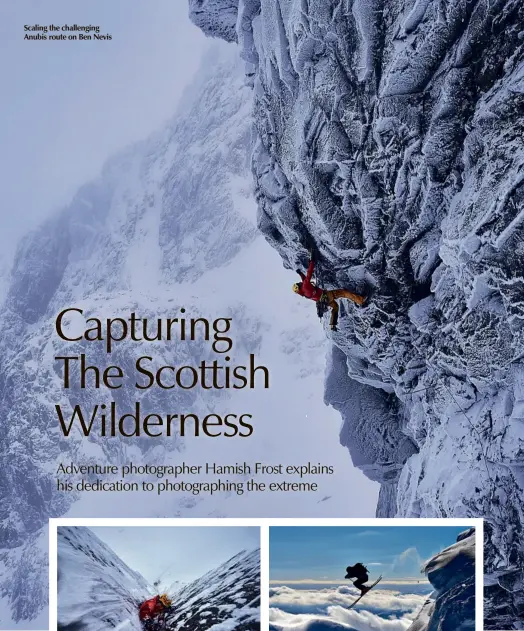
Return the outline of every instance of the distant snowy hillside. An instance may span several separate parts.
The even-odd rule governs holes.
[[[179,111],[164,129],[110,159],[99,178],[82,187],[69,205],[25,237],[14,260],[0,314],[0,426],[2,432],[0,486],[2,490],[0,572],[0,628],[36,628],[47,599],[45,528],[49,516],[316,516],[373,515],[379,487],[353,468],[338,443],[339,415],[323,404],[323,378],[327,345],[313,306],[303,304],[291,291],[293,279],[256,229],[256,209],[249,166],[252,138],[251,93],[235,49],[216,42],[183,99]],[[86,353],[87,362],[103,367],[118,362],[132,378],[135,359],[141,355],[153,355],[157,365],[193,365],[216,357],[206,341],[140,344],[127,341],[117,344],[109,358],[102,343],[60,341],[53,328],[57,313],[67,307],[81,308],[86,317],[128,317],[132,311],[142,318],[179,317],[184,306],[187,317],[232,317],[232,364],[245,364],[250,352],[270,370],[270,390],[230,391],[136,389],[129,381],[122,390],[63,388],[55,355]],[[220,463],[251,462],[334,465],[334,475],[302,479],[319,483],[318,493],[244,493],[199,494],[170,492],[165,494],[85,493],[80,496],[56,490],[57,464],[82,463]],[[113,439],[93,435],[87,438],[75,430],[65,439],[60,429],[55,406],[109,404],[113,401],[122,413],[134,410],[135,400],[140,402],[143,413],[252,413],[255,431],[251,438],[163,438]],[[246,485],[246,478],[227,476]],[[72,317],[70,327],[83,324]]]
[[[344,302],[338,334],[327,333],[334,343],[325,396],[345,420],[341,436],[356,465],[381,485],[378,515],[422,517],[486,516],[487,552],[486,628],[524,629],[524,550],[520,542],[524,521],[524,136],[524,3],[520,0],[365,0],[189,0],[190,17],[207,34],[237,42],[252,85],[256,133],[252,164],[257,192],[259,228],[290,270],[305,268],[309,247],[316,248],[320,282],[328,288],[344,287],[373,293],[367,309]]]
[[[58,538],[58,631],[104,631],[108,629],[116,629],[124,631],[143,631],[138,616],[140,603],[158,593],[140,574],[132,570],[106,545],[97,538],[87,527],[60,527]],[[260,550],[240,553],[222,565],[187,585],[176,593],[168,592],[173,601],[172,607],[173,613],[166,617],[166,631],[202,629],[204,625],[209,629],[213,626],[231,631],[257,631],[260,627]]]

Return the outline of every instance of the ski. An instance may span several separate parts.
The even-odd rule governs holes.
[[[374,587],[380,582],[383,577],[381,574],[378,579],[373,583],[369,586],[369,590],[354,601],[347,609],[349,610],[353,608],[360,600],[362,598]]]

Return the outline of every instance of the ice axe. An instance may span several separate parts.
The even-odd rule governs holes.
[[[311,260],[316,260],[315,252],[316,250],[314,246],[312,245],[311,244],[307,251],[309,256],[308,260],[301,266],[306,270]],[[301,270],[297,268],[295,270],[298,275],[302,274],[302,270]],[[299,262],[303,255],[304,254],[299,254],[297,258],[298,258]]]

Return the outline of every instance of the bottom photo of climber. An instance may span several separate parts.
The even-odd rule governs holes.
[[[296,526],[271,527],[269,531],[269,628],[273,631],[349,631],[435,631],[439,629],[470,631],[482,629],[482,612],[476,605],[481,603],[481,581],[476,581],[476,528],[460,526],[391,526]]]
[[[56,542],[57,608],[57,630],[62,631],[162,631],[167,630],[194,631],[203,629],[256,631],[260,630],[260,531],[259,527],[197,526],[58,526]]]

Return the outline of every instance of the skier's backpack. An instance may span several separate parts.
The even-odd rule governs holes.
[[[369,570],[361,563],[357,563],[354,567],[355,570],[364,571],[369,574]]]
[[[324,315],[328,310],[329,306],[328,307],[327,295],[324,291],[320,299],[316,302],[317,314],[320,320],[321,319],[322,319]]]

